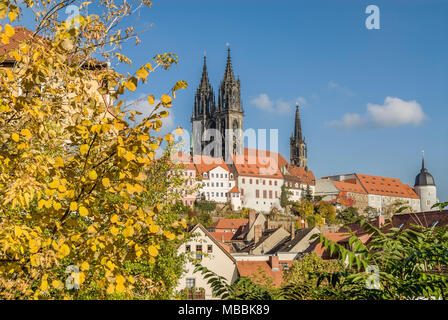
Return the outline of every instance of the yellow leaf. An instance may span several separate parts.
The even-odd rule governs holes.
[[[134,228],[132,226],[128,226],[124,229],[123,234],[126,237],[131,237],[134,233]]]
[[[132,92],[136,90],[136,83],[135,83],[136,81],[131,80],[134,79],[136,78],[130,78],[132,79],[128,81],[125,83],[125,87],[129,90],[132,91]]]
[[[5,33],[8,37],[12,37],[15,34],[15,30],[14,29],[11,25],[7,24],[5,26]]]
[[[53,203],[53,207],[56,211],[57,210],[61,209],[62,205],[58,202],[54,201]]]
[[[26,129],[22,129],[21,132],[22,136],[23,135],[26,140],[30,140],[32,138],[32,134],[31,134],[30,130],[29,130],[25,128]]]
[[[151,225],[150,228],[150,232],[153,233],[158,233],[160,228],[158,225]]]
[[[40,287],[40,290],[43,291],[47,291],[49,287],[47,280],[45,279],[46,280],[42,280]]]
[[[149,72],[143,67],[139,69],[136,73],[136,75],[137,75],[139,79],[145,79],[145,81],[148,76],[149,76]]]
[[[4,33],[2,34],[1,35],[1,42],[4,44],[9,44],[10,42],[9,37]]]
[[[88,177],[92,180],[96,180],[98,176],[95,170],[90,170],[88,174]]]
[[[89,146],[90,145],[84,144],[80,146],[80,151],[81,155],[85,155],[88,151],[89,150]]]
[[[89,213],[88,209],[83,206],[80,206],[79,209],[79,214],[83,217],[88,215]]]
[[[113,284],[109,284],[108,289],[107,287],[106,293],[110,295],[114,293],[115,291],[115,286]]]
[[[111,222],[113,223],[117,223],[118,221],[118,216],[117,214],[113,214],[110,219]]]
[[[151,246],[148,248],[148,252],[152,257],[156,257],[158,254],[158,250],[155,246]]]
[[[54,280],[52,281],[52,285],[55,289],[59,290],[63,289],[63,283],[59,280]]]
[[[10,22],[16,21],[15,20],[17,16],[16,12],[12,11],[11,10],[8,14],[8,16],[10,20]]]
[[[107,178],[103,178],[102,181],[103,186],[106,188],[108,188],[110,185],[110,180]]]
[[[85,263],[84,261],[81,265],[81,270],[84,271],[89,270],[89,263],[85,261]]]
[[[78,208],[78,206],[76,202],[71,202],[70,205],[70,211],[76,211]]]
[[[114,226],[113,225],[110,229],[110,231],[114,236],[118,236],[117,235],[119,231],[119,229]]]
[[[14,142],[19,142],[20,138],[18,134],[16,133],[12,133],[11,137]]]
[[[155,103],[155,99],[153,95],[149,95],[148,98],[148,102],[151,106],[152,105]]]
[[[125,279],[122,275],[118,275],[116,278],[116,283],[119,284],[123,284],[125,283]]]
[[[123,284],[117,284],[116,287],[116,292],[119,293],[123,293],[125,290],[125,288]]]
[[[67,244],[64,244],[59,248],[58,253],[63,257],[67,256],[70,252],[70,249]]]
[[[166,95],[162,95],[161,100],[163,104],[169,104],[172,100],[172,98],[170,96]]]

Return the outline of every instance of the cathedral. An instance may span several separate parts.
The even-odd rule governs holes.
[[[240,78],[236,79],[233,70],[230,52],[230,48],[228,48],[226,65],[224,75],[219,87],[217,103],[214,92],[209,80],[207,69],[206,56],[204,55],[203,69],[200,83],[196,91],[193,112],[191,119],[192,125],[192,140],[191,151],[192,155],[209,155],[219,158],[231,159],[232,155],[244,155],[244,147],[243,124],[244,112],[241,100],[241,93]],[[293,136],[290,139],[290,161],[291,165],[303,168],[307,170],[307,146],[304,138],[302,132],[299,107],[297,104],[296,108],[294,130]]]
[[[221,158],[228,157],[234,154],[240,155],[244,153],[243,130],[243,123],[244,111],[241,103],[240,80],[236,79],[233,71],[230,53],[230,48],[228,48],[227,62],[224,75],[219,88],[217,103],[215,97],[213,89],[209,81],[205,55],[201,80],[195,95],[194,109],[191,119],[193,128],[192,133],[193,136],[192,155],[208,155]]]

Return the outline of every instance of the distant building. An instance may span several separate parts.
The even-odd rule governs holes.
[[[424,152],[422,155],[422,167],[419,174],[416,176],[415,181],[414,188],[416,192],[420,198],[420,203],[421,205],[420,210],[423,211],[438,210],[438,208],[432,208],[433,205],[439,202],[437,198],[437,191],[433,176],[429,173],[425,165]]]
[[[231,284],[236,281],[238,277],[238,273],[236,265],[236,261],[229,252],[229,248],[224,244],[215,239],[201,224],[198,224],[189,231],[194,236],[191,240],[179,246],[178,250],[178,254],[185,253],[205,267],[226,279],[227,283]],[[180,279],[176,290],[180,291],[185,289],[191,293],[199,289],[203,289],[203,299],[218,299],[213,296],[212,289],[200,272],[195,274],[194,270],[195,268],[193,262],[188,262],[185,266],[185,270]]]
[[[349,174],[337,175],[325,177],[317,181],[315,195],[319,196],[323,196],[325,200],[336,202],[341,201],[344,207],[352,206],[358,208],[361,214],[368,207],[375,209],[378,213],[382,213],[391,206],[397,203],[401,203],[405,206],[409,206],[414,211],[420,211],[420,198],[410,186],[402,183],[399,179],[355,173]]]

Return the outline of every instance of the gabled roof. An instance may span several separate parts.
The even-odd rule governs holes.
[[[227,241],[233,240],[232,239],[234,235],[232,232],[228,232],[218,231],[216,232],[209,232],[215,239],[222,242]]]
[[[220,158],[216,158],[205,156],[195,155],[193,158],[193,163],[198,173],[201,175],[204,173],[207,173],[212,170],[218,167],[222,168],[228,172],[230,172],[230,171],[227,165],[224,161],[224,160]]]
[[[284,173],[285,179],[291,178],[289,179],[294,180],[295,180],[303,184],[315,185],[315,177],[312,171],[310,170],[305,170],[305,168],[297,166],[289,165],[286,166],[282,168],[284,168]]]
[[[231,190],[230,188],[229,193],[240,193],[240,192],[237,186],[235,185]]]
[[[418,195],[415,192],[409,185],[401,183],[400,179],[377,176],[354,173],[368,194],[383,195],[385,196],[400,197],[419,199]]]
[[[201,229],[207,237],[211,239],[228,257],[232,260],[232,262],[236,263],[236,261],[234,257],[229,253],[230,249],[228,246],[224,246],[221,242],[214,238],[205,228],[202,224],[199,223],[195,225],[189,232],[193,234],[197,229]]]
[[[244,155],[233,155],[233,159],[235,167],[239,175],[244,176],[251,176],[267,178],[276,178],[281,179],[282,175],[280,171],[280,168],[288,164],[287,162],[279,153],[261,150],[245,148],[244,151]]]
[[[273,254],[279,252],[291,252],[291,250],[309,234],[316,227],[308,227],[310,228],[306,228],[300,229],[295,231],[295,235],[293,239],[289,237],[286,238],[275,247],[267,253]]]
[[[248,277],[256,283],[263,278],[264,274],[268,278],[272,279],[275,286],[280,286],[283,281],[283,270],[272,270],[271,266],[270,266],[268,261],[237,261],[237,267],[238,271],[241,277]]]
[[[248,219],[233,219],[221,218],[215,222],[211,225],[210,225],[209,229],[237,229],[241,226],[245,225],[248,223]]]

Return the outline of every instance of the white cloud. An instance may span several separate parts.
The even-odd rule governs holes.
[[[354,128],[368,125],[376,127],[395,127],[407,125],[419,126],[427,117],[423,111],[419,103],[414,100],[410,101],[405,101],[396,97],[386,97],[383,105],[379,105],[370,103],[367,104],[367,112],[363,115],[356,113],[346,113],[341,120],[335,120],[328,123],[330,125],[346,129]]]
[[[426,117],[419,103],[414,100],[410,101],[405,101],[395,97],[387,97],[385,100],[383,105],[378,105],[369,103],[367,106],[368,113],[376,125],[382,127],[394,127],[411,124],[411,125],[418,126]]]
[[[359,114],[355,113],[345,113],[341,120],[336,120],[329,122],[329,126],[330,125],[341,128],[347,129],[359,127],[365,124],[366,124],[366,119],[363,119]]]
[[[267,94],[261,93],[255,98],[250,101],[251,104],[260,109],[266,111],[279,114],[287,114],[291,113],[296,103],[299,103],[300,107],[306,104],[306,99],[302,97],[298,97],[293,101],[286,101],[282,99],[278,99],[275,101],[271,100]]]
[[[142,115],[136,115],[135,117],[136,121],[140,121],[151,113],[155,105],[156,105],[161,101],[159,100],[155,101],[154,105],[150,105],[147,99],[148,95],[142,94],[137,100],[133,100],[126,103],[126,110],[133,110],[138,111],[142,113]],[[160,132],[165,133],[171,131],[174,127],[174,119],[173,108],[169,109],[165,109],[170,113],[167,117],[161,119],[163,124]]]

